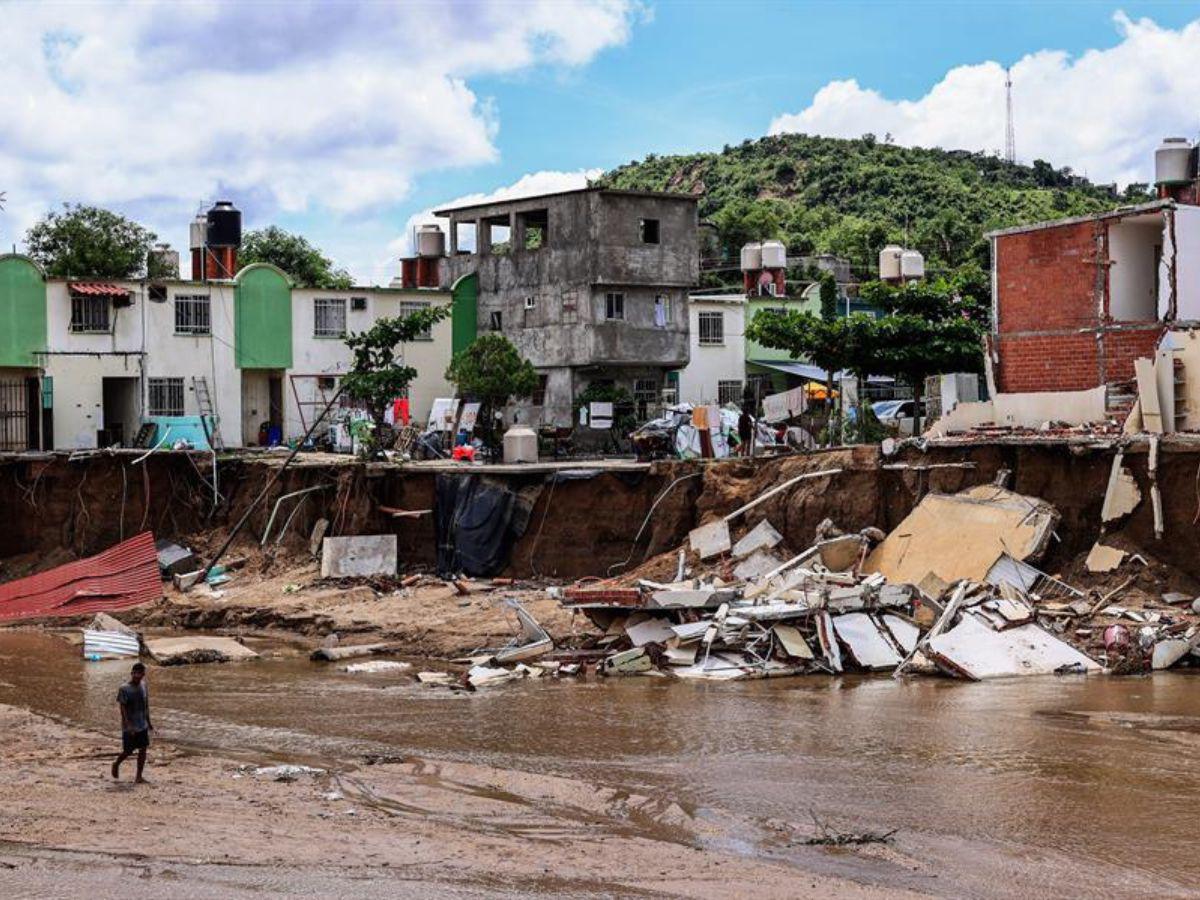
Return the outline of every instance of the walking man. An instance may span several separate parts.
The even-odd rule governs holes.
[[[137,766],[135,783],[146,783],[143,773],[149,744],[149,732],[154,730],[150,717],[147,687],[144,681],[145,665],[138,661],[132,667],[129,681],[120,687],[117,698],[121,717],[122,731],[122,751],[112,765],[111,772],[113,778],[118,780],[120,764],[137,751]]]

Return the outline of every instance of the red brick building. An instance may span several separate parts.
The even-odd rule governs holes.
[[[1132,380],[1134,359],[1151,355],[1167,325],[1200,319],[1200,208],[1166,199],[1096,215],[992,232],[993,322],[990,351],[996,390],[1005,393],[1078,391]]]

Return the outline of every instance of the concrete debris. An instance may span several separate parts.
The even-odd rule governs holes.
[[[1119,519],[1132,512],[1141,501],[1141,493],[1130,471],[1122,466],[1124,453],[1119,450],[1114,456],[1101,512],[1102,521],[1107,524]]]
[[[929,640],[927,650],[932,659],[947,671],[973,680],[1026,675],[1051,674],[1063,666],[1082,668],[1084,672],[1100,671],[1099,664],[1038,625],[1028,624],[998,632],[979,617],[968,611],[963,613],[955,627]]]
[[[722,519],[694,528],[689,534],[689,542],[691,549],[700,555],[702,561],[730,551],[732,546],[728,523]]]
[[[984,484],[953,495],[930,494],[868,555],[863,571],[881,573],[891,582],[917,584],[930,572],[948,583],[963,579],[982,581],[1000,556],[1005,552],[1018,561],[1035,560],[1044,552],[1059,518],[1057,511],[1044,501]]]
[[[743,560],[733,571],[734,577],[742,581],[748,581],[764,575],[774,570],[783,560],[766,550],[758,550]]]
[[[166,666],[218,662],[233,662],[256,659],[259,655],[231,637],[198,635],[178,638],[164,638],[150,639],[145,642],[146,649],[151,658],[160,665]]]
[[[770,550],[783,541],[782,535],[771,525],[769,520],[763,519],[734,545],[731,552],[733,558],[740,560],[750,556],[758,551]]]
[[[411,668],[411,663],[387,660],[370,660],[365,662],[353,663],[342,667],[342,671],[354,674],[371,674],[401,671]]]
[[[495,652],[495,662],[500,665],[515,663],[536,659],[553,650],[554,644],[550,636],[535,619],[515,599],[506,599],[505,604],[514,611],[520,626],[520,632],[513,642]]]
[[[400,649],[398,645],[390,643],[379,643],[345,646],[335,643],[330,646],[323,646],[313,651],[310,655],[310,659],[314,661],[335,661],[394,652]]]
[[[397,536],[393,534],[370,535],[324,538],[322,544],[321,577],[326,578],[363,577],[378,575],[394,576],[397,571]]]
[[[1097,542],[1092,548],[1087,557],[1085,564],[1089,572],[1096,573],[1103,573],[1110,572],[1119,567],[1126,555],[1125,551],[1110,547]]]
[[[93,661],[137,657],[140,653],[141,642],[139,633],[134,629],[125,625],[115,618],[104,613],[99,613],[83,631],[83,658]]]
[[[324,769],[302,765],[284,764],[254,768],[252,774],[257,777],[270,779],[279,782],[294,782],[302,776],[314,777],[325,774]]]

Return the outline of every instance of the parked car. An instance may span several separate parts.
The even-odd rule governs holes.
[[[914,412],[917,405],[914,400],[904,400],[880,401],[872,406],[873,411],[880,422],[884,427],[902,437],[913,436],[915,421]],[[920,405],[920,414],[923,428],[927,423],[925,405],[923,401]]]

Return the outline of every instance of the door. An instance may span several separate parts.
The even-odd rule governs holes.
[[[104,377],[102,381],[102,402],[103,428],[98,446],[111,446],[119,444],[125,447],[131,446],[140,426],[140,379],[136,377]]]
[[[36,447],[36,442],[31,443],[30,409],[27,378],[0,378],[0,451],[21,451]],[[36,404],[32,409],[37,410]]]

